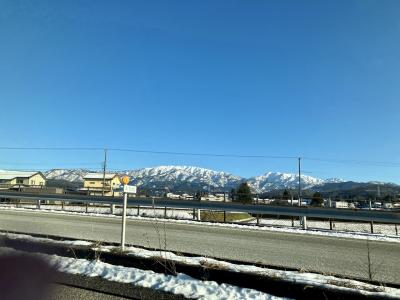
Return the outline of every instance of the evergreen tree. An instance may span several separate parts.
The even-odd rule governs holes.
[[[285,189],[282,196],[282,200],[289,200],[291,197],[290,192],[286,189]]]
[[[202,192],[201,191],[197,191],[195,194],[195,200],[199,200],[200,201],[202,196]]]
[[[316,206],[323,206],[323,202],[324,202],[322,195],[320,192],[315,192],[312,197],[311,204],[311,205]]]
[[[234,201],[250,204],[253,202],[253,198],[251,193],[249,185],[246,182],[240,184],[237,190],[237,196],[234,200]]]
[[[232,188],[230,192],[230,195],[229,196],[232,201],[235,201],[235,194],[236,192],[234,188]]]

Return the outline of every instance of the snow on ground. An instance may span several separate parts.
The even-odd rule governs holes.
[[[400,298],[400,289],[391,288],[374,285],[354,280],[312,273],[293,271],[288,271],[278,270],[248,265],[235,264],[210,258],[202,257],[189,257],[175,254],[169,251],[155,250],[151,250],[135,247],[126,247],[125,254],[133,256],[147,258],[159,258],[160,261],[167,260],[184,263],[196,266],[206,266],[229,270],[234,272],[258,274],[258,275],[271,277],[283,280],[297,282],[310,285],[316,285],[323,286],[327,288],[337,288],[345,290],[356,290],[363,294],[371,296],[388,296],[396,298]],[[28,235],[0,233],[0,235],[6,236],[13,239],[25,239],[33,241],[37,241],[79,245],[84,245],[91,242],[83,241],[58,241],[50,239],[33,237]],[[94,246],[94,250],[102,252],[109,252],[118,250],[119,248],[115,246]],[[92,275],[91,271],[83,275],[88,276],[100,276],[97,274],[102,274],[101,267],[97,269],[89,263],[84,266],[90,270],[95,269],[99,272]],[[102,277],[109,280],[117,281],[118,276],[114,274],[113,277]],[[183,278],[195,280],[190,277],[183,274],[180,274]],[[169,280],[171,276],[162,275]],[[218,294],[224,297],[229,295],[223,294]],[[251,299],[265,299],[256,297]],[[156,288],[153,285],[148,287]],[[207,296],[206,299],[213,299]],[[72,258],[67,260],[74,261]],[[266,298],[270,300],[275,298]],[[220,287],[225,286],[229,285],[221,285]],[[212,286],[216,286],[213,282]],[[102,263],[103,264],[109,266],[108,264]],[[219,296],[215,299],[220,299]]]
[[[291,227],[291,220],[285,219],[260,219],[260,224],[266,226],[255,226],[256,220],[249,222],[240,224],[224,223],[201,222],[201,226],[213,226],[235,228],[246,230],[260,230],[280,232],[302,234],[358,239],[375,241],[400,242],[400,235],[395,235],[395,225],[385,224],[374,224],[374,234],[369,233],[370,223],[334,222],[335,230],[329,230],[329,222],[308,220],[307,222],[309,230],[303,230],[300,226],[299,221],[295,219],[295,227]],[[164,218],[164,209],[144,208],[140,207],[140,216],[137,215],[137,208],[128,208],[127,218],[131,219],[151,221],[157,220],[161,222],[169,222],[199,225],[199,222],[193,220],[193,215],[191,210],[181,210],[171,209],[167,219]],[[45,206],[41,205],[41,211],[45,211],[53,213],[81,215],[96,217],[104,217],[121,218],[117,215],[110,214],[110,206],[105,206],[101,207],[97,206],[88,207],[88,213],[85,212],[85,206],[65,206],[65,210],[61,210],[61,205],[57,206],[51,205]],[[36,205],[24,205],[24,207],[15,207],[15,204],[0,204],[0,209],[7,210],[21,210],[30,211],[35,210],[39,211]],[[116,208],[114,213],[120,214],[122,209]],[[187,218],[188,214],[191,217]]]
[[[193,219],[193,214],[192,210],[180,209],[167,209],[166,214],[166,218],[187,219]],[[151,217],[155,216],[160,217],[164,217],[165,213],[164,208],[155,208],[157,209],[150,208],[140,207],[139,211],[139,215],[144,217],[148,216]],[[103,214],[110,214],[110,205],[105,206],[88,206],[88,213]],[[86,206],[73,205],[64,206],[65,211],[78,212],[86,213]],[[42,204],[41,207],[42,210],[58,211],[62,211],[62,205],[52,205]],[[138,208],[127,208],[127,216],[138,216]],[[19,206],[23,208],[37,209],[37,204],[24,204]],[[122,208],[118,206],[115,209],[114,213],[118,215],[122,215]],[[0,204],[0,207],[16,207],[16,204]]]
[[[370,233],[370,223],[366,222],[351,222],[333,221],[333,231],[347,231],[365,233]],[[388,235],[396,235],[396,226],[393,224],[377,224],[375,223],[373,227],[375,233],[378,233]],[[260,219],[259,224],[269,226],[291,226],[291,219],[272,219]],[[307,226],[312,229],[321,229],[328,230],[330,229],[330,225],[329,221],[319,221],[307,219]],[[299,219],[294,220],[294,227],[301,227]],[[257,220],[253,220],[248,223],[256,224]],[[400,225],[398,225],[398,234],[400,234]]]
[[[168,292],[175,294],[182,295],[187,298],[204,299],[286,299],[274,296],[252,289],[243,288],[227,284],[219,284],[213,281],[203,281],[195,279],[187,275],[180,273],[175,276],[156,273],[152,271],[113,265],[98,261],[91,261],[83,259],[70,258],[53,255],[35,253],[39,256],[48,261],[51,266],[55,267],[58,271],[71,274],[78,274],[90,277],[100,277],[110,281],[134,284],[132,285]],[[23,254],[23,252],[8,248],[0,248],[0,255],[3,255],[16,253]]]

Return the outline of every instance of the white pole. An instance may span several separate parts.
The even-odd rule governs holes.
[[[127,199],[128,193],[125,192],[124,194],[123,203],[122,221],[121,239],[121,250],[124,251],[125,245],[125,240],[126,222],[126,215],[127,203]]]

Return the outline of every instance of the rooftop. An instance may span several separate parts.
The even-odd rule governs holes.
[[[14,178],[21,177],[28,178],[40,172],[36,171],[12,171],[0,170],[0,179],[6,180],[10,180]]]
[[[88,173],[82,178],[85,179],[103,179],[103,173]],[[106,173],[105,175],[105,179],[113,179],[113,178],[118,175],[114,173]]]

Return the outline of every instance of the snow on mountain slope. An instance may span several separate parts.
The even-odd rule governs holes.
[[[64,180],[72,182],[83,182],[83,178],[87,173],[91,172],[90,170],[80,169],[54,169],[44,172],[44,176],[45,175],[47,179],[53,179]]]
[[[242,178],[228,173],[216,171],[198,167],[182,166],[159,166],[159,167],[139,169],[139,170],[128,171],[123,172],[131,177],[133,183],[140,186],[145,185],[148,187],[158,187],[164,185],[168,187],[178,188],[176,187],[183,184],[182,188],[194,187],[205,189],[211,188],[212,189],[216,189],[224,187],[236,187],[238,183],[242,181]]]
[[[255,190],[259,192],[269,191],[269,190],[289,188],[293,189],[298,187],[298,175],[294,174],[283,173],[277,172],[269,172],[263,175],[251,178],[248,181],[249,185]],[[313,186],[323,184],[324,180],[305,175],[301,175],[301,183],[303,188],[309,188]]]
[[[158,167],[146,168],[134,170],[129,170],[118,172],[120,174],[128,174],[132,179],[131,184],[137,185],[144,188],[155,189],[192,190],[218,190],[236,188],[240,182],[247,181],[255,193],[263,192],[278,189],[290,188],[295,189],[298,185],[298,175],[278,172],[269,172],[263,175],[247,179],[224,172],[197,167],[187,166],[160,166]],[[78,181],[82,182],[84,176],[91,170],[79,169],[56,169],[45,172],[45,176],[49,179],[61,179],[69,181]],[[335,178],[325,180],[305,175],[302,175],[302,187],[306,189],[315,186],[327,183],[343,182],[343,180]]]

